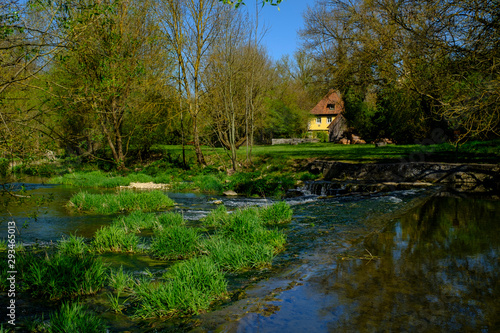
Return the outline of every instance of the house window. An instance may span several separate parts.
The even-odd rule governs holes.
[[[335,104],[327,104],[327,108],[330,110],[335,110]]]
[[[317,117],[316,119],[316,123],[319,124],[321,124],[321,117]]]
[[[328,116],[327,118],[327,122],[328,124],[332,122],[332,116]]]

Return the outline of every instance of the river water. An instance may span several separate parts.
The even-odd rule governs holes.
[[[292,222],[283,229],[288,238],[287,249],[275,258],[272,269],[228,276],[231,299],[215,305],[212,311],[187,318],[167,321],[158,320],[137,322],[105,310],[100,314],[107,320],[111,332],[211,331],[218,332],[375,332],[383,331],[430,332],[500,332],[500,236],[500,200],[487,197],[452,193],[435,188],[371,194],[352,194],[347,196],[327,197],[307,195],[287,200],[295,211]],[[23,184],[29,199],[4,205],[0,214],[0,237],[7,234],[6,221],[15,220],[19,230],[18,240],[27,244],[55,242],[65,235],[74,234],[89,238],[101,226],[110,223],[113,217],[72,214],[63,206],[78,189],[67,187],[42,184],[38,181]],[[187,193],[167,193],[177,204],[174,210],[182,213],[187,220],[198,220],[216,207],[215,200],[222,200],[229,210],[250,205],[266,205],[274,202],[268,199],[230,198]],[[121,266],[130,271],[162,268],[162,263],[143,256],[109,255],[110,265]],[[25,316],[43,312],[43,306],[31,306],[25,301]],[[3,200],[9,200],[4,193]]]

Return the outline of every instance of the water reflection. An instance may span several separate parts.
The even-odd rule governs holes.
[[[276,296],[276,300],[268,303],[277,307],[272,314],[253,313],[242,318],[237,327],[226,326],[228,331],[246,332],[301,331],[335,332],[340,331],[370,332],[387,331],[433,332],[452,331],[480,331],[491,332],[500,330],[499,303],[500,290],[499,233],[500,202],[468,198],[434,197],[392,221],[382,231],[372,233],[361,243],[352,247],[350,251],[351,256],[336,256],[332,251],[329,258],[325,259],[325,247],[319,247],[315,256],[321,260],[311,260],[310,265],[314,264],[301,284]],[[362,254],[365,249],[380,259],[371,260],[351,259]]]

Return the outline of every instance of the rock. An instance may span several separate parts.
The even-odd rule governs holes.
[[[215,200],[211,203],[218,205],[223,204],[223,201],[221,200]]]
[[[386,146],[387,144],[386,142],[380,141],[379,142],[375,142],[375,147],[379,147]]]
[[[226,196],[238,196],[238,195],[235,191],[229,190],[227,192],[226,190],[223,194]]]

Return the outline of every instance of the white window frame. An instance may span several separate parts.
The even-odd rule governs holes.
[[[316,122],[317,124],[321,124],[322,122],[322,120],[320,116],[316,117]]]

